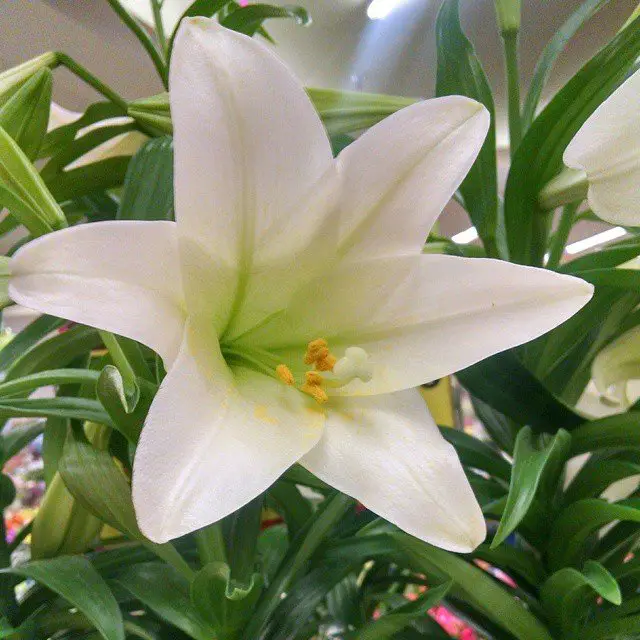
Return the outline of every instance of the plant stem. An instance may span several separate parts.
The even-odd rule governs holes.
[[[150,0],[153,13],[156,34],[166,66],[166,62],[168,49],[168,43],[166,37],[162,20],[161,5],[158,0]]]
[[[85,68],[66,54],[59,52],[57,54],[57,64],[62,65],[78,77],[91,86],[110,101],[120,107],[126,115],[127,109],[127,101]]]
[[[119,0],[106,0],[123,22],[133,33],[147,52],[166,89],[168,85],[167,68],[160,52],[149,35],[133,16],[124,8]]]
[[[553,237],[550,248],[550,254],[546,266],[550,269],[554,269],[559,265],[562,258],[568,237],[574,223],[575,215],[581,202],[576,202],[567,205],[563,208],[558,226]]]
[[[520,95],[520,86],[518,52],[518,30],[511,30],[502,33],[504,45],[508,99],[508,111],[510,146],[510,152],[512,159],[522,139],[522,129]]]
[[[201,564],[204,566],[209,563],[217,561],[227,563],[226,552],[226,547],[221,526],[221,522],[217,522],[209,526],[196,532],[195,537]]]

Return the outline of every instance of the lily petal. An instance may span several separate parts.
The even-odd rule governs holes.
[[[588,201],[594,212],[602,218],[614,224],[640,226],[640,194],[638,187],[640,180],[640,74],[638,70],[593,112],[567,147],[564,154],[564,162],[570,167],[586,171],[589,184]]]
[[[490,120],[488,111],[479,102],[460,96],[448,96],[422,102],[405,108],[382,121],[345,149],[338,158],[338,167],[344,174],[345,191],[342,198],[340,228],[341,243],[340,252],[352,258],[379,257],[420,251],[435,220],[469,171],[486,137]]]
[[[324,414],[298,391],[262,374],[243,370],[231,371],[224,362],[219,347],[210,333],[187,329],[186,337],[174,366],[163,382],[149,412],[136,453],[133,478],[133,500],[140,529],[152,540],[161,543],[212,523],[236,510],[265,490],[292,464],[317,443],[322,433]]]
[[[316,225],[315,217],[308,220],[300,206],[333,163],[330,146],[322,124],[301,84],[271,50],[254,39],[221,27],[215,20],[200,17],[183,20],[174,46],[170,75],[170,98],[175,137],[175,179],[176,215],[180,232],[199,244],[223,263],[245,271],[260,260],[261,237],[284,219],[295,217],[297,224],[293,235],[304,236],[307,222]],[[293,238],[284,237],[282,243],[288,250]]]
[[[485,539],[486,531],[484,518],[453,447],[442,437],[417,389],[371,398],[343,398],[332,400],[323,436],[318,445],[302,458],[301,463],[325,482],[361,501],[365,506],[410,534],[439,547],[456,552],[470,552]]]
[[[373,379],[366,384],[356,380],[343,389],[343,393],[364,394],[386,393],[414,387],[457,371],[491,355],[531,340],[550,330],[576,313],[592,296],[593,286],[579,279],[541,269],[488,259],[469,259],[439,255],[418,255],[344,263],[300,291],[290,308],[252,334],[251,339],[277,352],[281,361],[293,368],[301,360],[300,349],[291,347],[320,337],[325,338],[338,358],[348,346],[360,346],[369,353],[373,367]]]
[[[15,302],[31,309],[102,329],[137,340],[159,353],[168,367],[176,356],[184,330],[185,315],[179,266],[176,226],[174,222],[109,221],[76,226],[43,236],[22,247],[11,260],[10,296]]]

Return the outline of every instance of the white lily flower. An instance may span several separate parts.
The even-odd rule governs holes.
[[[148,139],[146,135],[138,131],[130,131],[115,136],[92,149],[65,167],[67,171],[112,157],[133,155]],[[51,105],[48,130],[50,131],[78,120],[83,114],[65,108],[52,101]],[[124,117],[117,117],[103,120],[88,126],[81,130],[78,134],[83,134],[102,127],[126,124],[132,122],[132,118]]]
[[[638,187],[640,180],[640,71],[637,71],[603,102],[586,121],[565,150],[564,161],[567,166],[586,172],[588,183],[588,201],[590,206],[599,217],[614,224],[635,226],[640,225],[640,191]]]
[[[619,411],[625,411],[640,397],[640,326],[636,326],[618,337],[599,352],[592,364],[592,378],[603,402]]]
[[[301,84],[266,46],[204,18],[184,19],[173,49],[170,83],[171,108],[174,125],[176,222],[103,222],[78,226],[37,239],[18,251],[12,262],[11,295],[19,304],[136,339],[161,354],[168,372],[151,407],[137,448],[133,477],[133,498],[141,530],[159,543],[217,521],[267,489],[295,461],[409,533],[440,547],[468,553],[485,538],[485,522],[454,449],[441,437],[416,387],[543,334],[577,312],[592,296],[592,285],[568,276],[500,261],[420,254],[429,229],[473,163],[488,130],[489,113],[475,101],[455,96],[426,101],[403,109],[367,132],[334,160],[325,131]]]

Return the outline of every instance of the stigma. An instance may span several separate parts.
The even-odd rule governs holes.
[[[305,373],[305,382],[297,388],[304,393],[310,396],[320,404],[327,402],[329,397],[326,389],[337,389],[345,386],[357,378],[366,383],[372,379],[373,369],[368,353],[361,347],[352,346],[346,349],[343,357],[338,359],[331,351],[327,341],[321,337],[308,343],[303,360],[306,365],[310,365],[314,368]],[[276,375],[285,385],[296,386],[295,378],[287,365],[281,364],[276,367]]]

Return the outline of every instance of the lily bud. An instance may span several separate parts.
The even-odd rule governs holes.
[[[161,94],[138,100],[130,103],[128,109],[128,115],[142,125],[162,134],[173,134],[173,128],[170,111],[169,94],[165,92]]]
[[[34,521],[32,532],[31,552],[33,559],[42,559],[56,557],[62,555],[83,553],[95,542],[103,526],[103,522],[82,506],[68,490],[60,474],[57,472],[48,487]],[[86,423],[85,428],[88,438],[96,448],[103,449],[107,447],[110,428],[92,423]]]
[[[7,102],[8,99],[17,91],[39,70],[46,67],[52,68],[56,66],[58,62],[58,57],[56,53],[52,52],[48,52],[10,69],[0,73],[0,106]]]
[[[506,33],[518,31],[520,29],[521,13],[521,0],[495,0],[498,25],[502,33]]]

